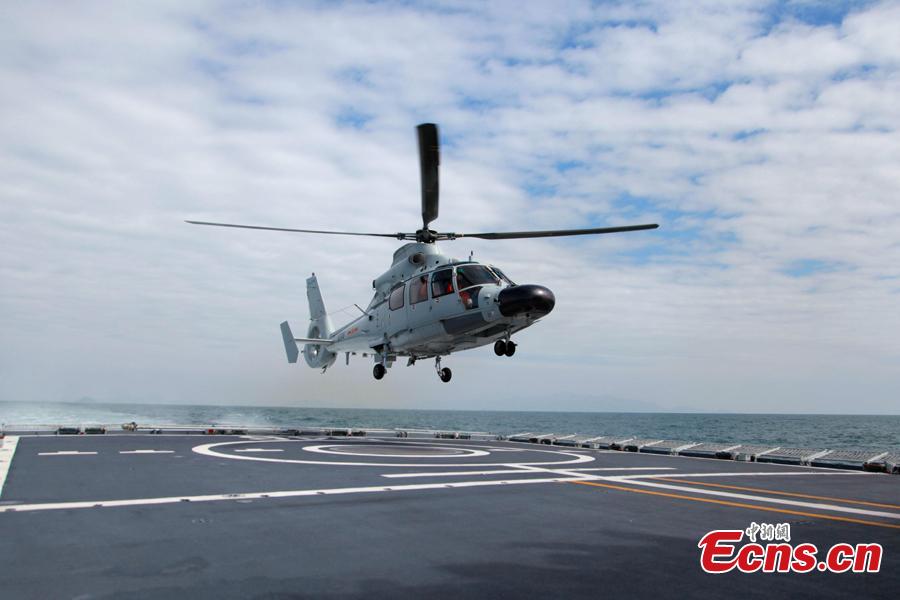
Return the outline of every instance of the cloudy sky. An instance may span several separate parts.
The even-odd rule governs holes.
[[[259,404],[268,405],[498,409],[900,413],[900,2],[856,2],[662,0],[633,2],[360,3],[252,2],[5,2],[0,17],[0,399]],[[303,279],[315,270],[335,322],[351,318],[345,307],[369,302],[372,279],[387,268],[397,241],[199,228],[182,223],[187,218],[318,229],[409,232],[420,224],[415,124],[439,122],[443,141],[440,230],[487,231],[660,222],[660,230],[582,239],[447,242],[444,252],[499,264],[518,282],[545,284],[558,295],[555,313],[520,336],[515,358],[496,358],[490,347],[452,356],[453,382],[441,384],[430,365],[397,366],[379,383],[371,378],[371,362],[339,363],[326,374],[286,362],[277,324],[287,318],[302,332],[308,317]]]

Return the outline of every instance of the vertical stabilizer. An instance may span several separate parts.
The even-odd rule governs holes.
[[[288,322],[284,321],[280,325],[287,358],[289,363],[296,363],[299,355],[299,349]]]
[[[306,280],[307,286],[307,295],[309,304],[311,327],[315,324],[318,328],[318,335],[309,337],[318,337],[325,338],[331,335],[333,331],[333,326],[328,316],[315,274]]]
[[[310,315],[310,321],[307,336],[313,339],[327,339],[332,335],[334,328],[330,318],[327,314],[315,273],[306,280]],[[307,343],[303,349],[305,360],[309,366],[315,368],[327,368],[337,359],[335,354],[326,350],[322,345]]]

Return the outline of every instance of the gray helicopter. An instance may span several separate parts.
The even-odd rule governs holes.
[[[533,324],[552,311],[555,304],[554,294],[545,286],[516,284],[496,266],[446,257],[435,242],[469,238],[498,240],[600,234],[655,229],[659,225],[651,224],[585,229],[475,233],[446,233],[429,229],[429,225],[438,217],[439,195],[439,142],[437,125],[427,123],[417,126],[421,177],[423,227],[414,233],[369,233],[310,230],[196,221],[186,221],[192,224],[249,229],[306,233],[384,237],[410,241],[394,252],[391,268],[373,281],[374,297],[360,316],[339,328],[335,328],[326,310],[315,274],[306,280],[310,315],[307,337],[295,337],[287,321],[280,324],[288,362],[296,364],[300,351],[298,344],[302,342],[305,361],[311,367],[326,371],[342,352],[348,365],[351,355],[374,356],[373,376],[379,381],[399,357],[407,357],[409,367],[419,360],[434,358],[436,371],[443,382],[451,381],[452,370],[441,366],[441,358],[455,352],[493,344],[495,355],[512,357],[518,345],[510,339],[513,334]]]

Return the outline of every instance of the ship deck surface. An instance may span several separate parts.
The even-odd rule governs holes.
[[[454,597],[730,597],[793,598],[894,597],[900,586],[900,478],[889,475],[794,466],[548,446],[496,441],[301,437],[272,437],[125,434],[89,436],[19,436],[0,497],[0,596],[6,598],[127,598]],[[745,529],[752,523],[791,523],[792,543],[813,542],[822,551],[837,543],[880,543],[884,549],[880,574],[705,574],[700,567],[698,540],[712,529]]]

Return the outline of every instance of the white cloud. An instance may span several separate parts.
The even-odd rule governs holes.
[[[469,4],[430,9],[391,4],[320,7],[275,4],[17,5],[5,6],[0,49],[0,230],[6,250],[0,258],[0,399],[69,399],[91,394],[105,399],[484,408],[609,408],[608,397],[666,408],[893,413],[900,363],[900,244],[900,181],[898,4],[889,1],[851,11],[841,22],[809,23],[788,17],[771,27],[772,7],[757,3],[650,2],[629,4]],[[661,231],[583,240],[454,243],[444,250],[497,263],[518,280],[545,283],[557,292],[558,311],[525,333],[515,360],[499,362],[488,349],[452,357],[454,382],[444,387],[426,366],[396,369],[378,385],[361,362],[325,375],[284,364],[277,323],[287,317],[301,326],[306,317],[303,278],[315,270],[331,309],[368,301],[371,280],[389,265],[392,241],[298,236],[193,228],[180,222],[191,217],[265,224],[370,231],[413,230],[420,219],[414,124],[439,121],[444,137],[440,228],[451,232],[661,221]]]

